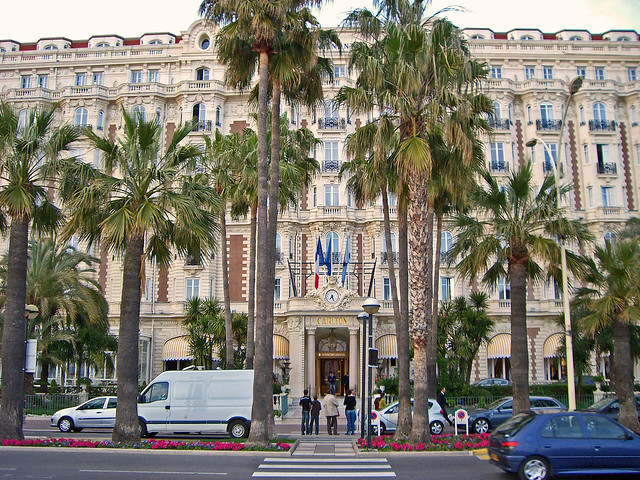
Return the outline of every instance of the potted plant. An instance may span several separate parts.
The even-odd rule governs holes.
[[[604,380],[604,377],[601,375],[594,375],[596,376],[592,376],[591,378],[594,383],[596,387],[596,390],[601,390],[601,385]]]

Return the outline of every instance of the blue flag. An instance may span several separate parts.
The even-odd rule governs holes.
[[[350,263],[350,256],[349,245],[350,237],[347,237],[345,252],[343,259],[342,276],[342,286],[344,287],[346,276],[348,264]]]
[[[332,254],[331,249],[332,251],[332,236],[329,236],[326,255],[324,263],[327,267],[327,275],[331,276],[332,272],[332,257],[331,259]]]
[[[316,290],[319,285],[319,269],[320,265],[324,264],[324,257],[321,244],[321,240],[319,236],[317,244],[317,248],[315,256],[315,269],[314,283]]]

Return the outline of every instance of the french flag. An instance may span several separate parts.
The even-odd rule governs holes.
[[[320,236],[318,239],[316,252],[315,257],[315,278],[314,283],[316,290],[319,286],[319,281],[320,267],[324,262],[324,258]]]

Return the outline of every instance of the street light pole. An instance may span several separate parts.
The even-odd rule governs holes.
[[[368,316],[369,327],[368,344],[368,351],[371,352],[373,340],[372,323],[373,315],[378,312],[380,305],[378,301],[374,297],[370,297],[364,302],[363,307],[364,310]],[[368,364],[368,390],[367,394],[368,398],[367,407],[367,446],[371,447],[371,423],[372,401],[372,366]]]
[[[562,281],[563,310],[565,333],[568,397],[568,408],[570,412],[576,409],[575,379],[572,336],[571,316],[569,303],[567,263],[565,242],[564,238],[560,238],[561,267]],[[550,159],[553,167],[556,186],[557,200],[557,206],[560,210],[560,174],[559,172],[561,155],[563,150],[562,142],[564,126],[569,108],[574,95],[581,87],[583,82],[582,77],[576,77],[569,83],[569,97],[563,113],[560,129],[558,144],[557,158],[555,162],[552,153],[547,143],[536,137],[526,143],[526,146],[533,147],[538,143],[542,144]]]
[[[364,407],[365,403],[366,381],[366,368],[367,363],[366,359],[367,351],[366,345],[367,333],[367,325],[368,313],[363,312],[358,315],[358,319],[362,322],[363,327],[362,344],[362,356],[361,369],[362,373],[361,382],[361,404],[360,408],[361,424],[361,438],[365,439],[365,411]]]

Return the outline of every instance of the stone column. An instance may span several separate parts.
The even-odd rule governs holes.
[[[307,331],[307,370],[306,381],[303,388],[311,387],[310,395],[320,392],[315,392],[315,358],[316,354],[315,341],[315,328],[308,328]]]
[[[358,369],[359,350],[358,346],[358,329],[349,329],[350,338],[349,349],[349,388],[355,391],[359,390],[358,386],[359,382],[358,380],[360,376]]]

